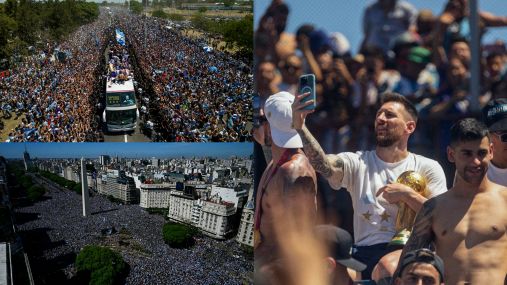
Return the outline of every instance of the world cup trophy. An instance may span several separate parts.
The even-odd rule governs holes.
[[[409,207],[406,203],[402,202],[398,204],[399,208],[398,213],[396,219],[395,228],[397,233],[391,242],[391,244],[396,245],[404,245],[408,239],[410,235],[411,229],[415,220],[416,212]],[[428,197],[429,193],[427,187],[427,183],[425,177],[418,173],[414,171],[409,170],[404,172],[397,178],[396,182],[405,185],[409,187],[424,197]]]

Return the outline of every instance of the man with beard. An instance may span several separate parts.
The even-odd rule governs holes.
[[[403,96],[395,93],[386,93],[382,98],[382,104],[376,115],[374,124],[376,140],[375,150],[369,151],[347,152],[336,155],[330,154],[326,155],[318,143],[305,126],[304,122],[306,115],[313,111],[303,109],[310,103],[302,103],[302,99],[310,94],[298,95],[292,106],[293,114],[293,126],[297,131],[302,139],[304,151],[315,170],[325,177],[335,190],[344,187],[350,192],[355,213],[354,218],[354,235],[355,243],[352,257],[368,265],[367,269],[362,272],[362,279],[369,279],[373,268],[382,256],[388,253],[387,245],[396,233],[395,222],[398,210],[398,203],[406,203],[408,207],[417,212],[427,199],[409,187],[395,182],[398,176],[404,172],[410,170],[417,172],[426,178],[431,198],[446,191],[446,182],[444,173],[440,165],[435,161],[408,151],[407,144],[409,138],[416,128],[417,112],[414,106]]]
[[[492,158],[492,146],[486,126],[475,119],[468,118],[459,121],[451,127],[451,140],[447,152],[449,160],[455,164],[456,174],[454,186],[447,192],[426,202],[416,217],[413,232],[403,250],[401,260],[406,253],[415,249],[428,247],[433,243],[439,256],[443,259],[446,269],[444,278],[446,284],[503,284],[507,271],[507,233],[507,189],[503,186],[494,183],[489,180],[486,174]]]

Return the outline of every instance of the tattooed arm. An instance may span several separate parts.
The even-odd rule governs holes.
[[[304,110],[305,107],[313,103],[313,100],[309,100],[304,103],[300,101],[311,94],[308,93],[296,96],[292,105],[292,116],[293,122],[292,126],[298,133],[302,140],[304,151],[314,169],[325,177],[329,181],[331,185],[340,185],[343,178],[344,163],[342,159],[334,155],[326,155],[317,141],[312,135],[305,125],[305,119],[308,114],[313,112],[313,110]]]
[[[311,134],[309,130],[303,125],[301,129],[297,129],[297,131],[300,136],[302,140],[305,153],[314,169],[321,174],[327,179],[331,179],[336,180],[337,184],[341,183],[343,177],[343,173],[344,165],[343,161],[340,157],[333,155],[326,155],[321,147],[315,138]]]
[[[435,208],[436,204],[436,198],[431,198],[424,203],[421,210],[417,214],[411,234],[409,239],[404,247],[400,256],[400,263],[403,258],[405,254],[411,251],[423,248],[427,248],[434,242],[435,236],[433,230],[433,212]],[[398,276],[398,272],[400,269],[398,262],[398,267],[394,275],[394,276]]]

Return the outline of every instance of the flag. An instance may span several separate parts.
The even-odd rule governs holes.
[[[125,46],[125,36],[123,32],[121,30],[117,29],[116,30],[116,39],[119,44],[123,46]]]

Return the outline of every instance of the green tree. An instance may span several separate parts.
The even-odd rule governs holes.
[[[124,274],[127,266],[120,254],[106,247],[91,245],[86,245],[80,252],[76,258],[76,266],[78,273],[90,273],[90,280],[89,284],[99,285],[108,284],[113,284],[118,281],[122,274]]]
[[[4,11],[5,13],[8,17],[13,18],[16,16],[17,10],[18,5],[17,0],[6,0],[4,4]]]
[[[133,0],[131,0],[130,3],[130,9],[133,13],[137,14],[141,14],[143,10],[143,7],[141,3],[137,1]]]
[[[17,28],[17,24],[16,21],[6,15],[0,13],[0,59],[4,58],[8,58],[12,53],[12,47],[9,43],[9,39],[11,39],[13,34],[15,34]]]
[[[232,7],[235,3],[235,1],[233,0],[224,0],[223,3],[225,7]]]
[[[156,10],[152,12],[152,16],[155,17],[164,19],[168,16],[163,10],[159,9],[160,10]]]
[[[38,185],[33,185],[27,189],[27,195],[28,199],[34,202],[38,201],[46,192],[45,188],[42,187]]]
[[[205,7],[200,7],[198,10],[198,12],[203,14],[207,12],[208,9]]]
[[[164,240],[169,246],[177,248],[186,248],[192,246],[194,242],[193,236],[194,237],[198,231],[193,227],[186,225],[174,223],[166,223],[163,227],[163,236]]]

